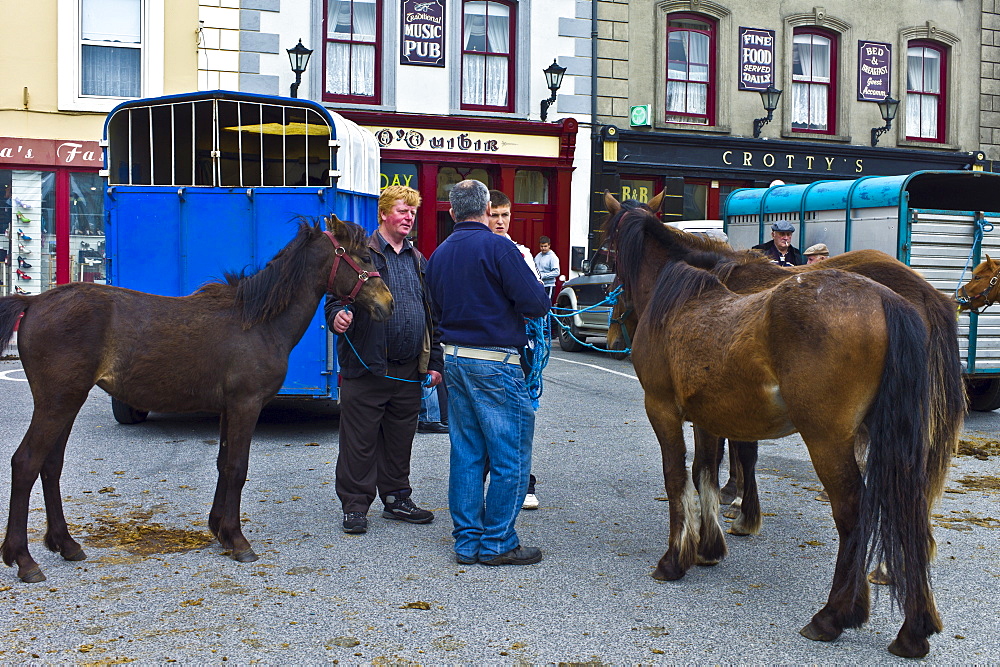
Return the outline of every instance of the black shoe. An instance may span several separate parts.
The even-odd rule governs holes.
[[[385,506],[382,515],[385,518],[419,524],[429,523],[433,520],[434,516],[432,512],[417,507],[409,497],[399,498],[392,494],[388,494],[385,499]]]
[[[465,556],[460,554],[456,554],[455,559],[458,564],[468,565],[477,563],[479,557],[475,556]]]
[[[362,534],[366,532],[368,527],[368,521],[365,513],[359,512],[348,512],[344,514],[343,527],[343,532],[354,534]]]
[[[417,432],[426,434],[427,433],[444,434],[449,433],[449,429],[448,425],[438,422],[418,422]]]
[[[480,559],[480,563],[491,566],[508,565],[528,565],[537,563],[542,560],[542,553],[540,549],[535,547],[519,547],[489,559]]]

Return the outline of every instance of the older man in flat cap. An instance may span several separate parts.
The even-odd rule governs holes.
[[[806,264],[799,250],[790,244],[795,229],[791,222],[782,220],[775,222],[771,225],[771,230],[772,241],[754,246],[752,248],[760,251],[774,262],[780,266],[796,266]]]
[[[826,244],[822,243],[817,243],[806,249],[803,254],[806,258],[808,264],[812,264],[829,258],[829,250]]]

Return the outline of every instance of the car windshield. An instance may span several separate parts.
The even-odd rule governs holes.
[[[599,274],[615,274],[615,252],[610,250],[605,246],[603,246],[594,253],[591,263],[590,275]]]

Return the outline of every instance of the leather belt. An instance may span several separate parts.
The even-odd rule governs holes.
[[[451,355],[463,358],[468,358],[482,360],[497,361],[514,365],[520,365],[520,359],[518,354],[514,353],[506,353],[497,351],[451,345],[445,345],[445,355]]]

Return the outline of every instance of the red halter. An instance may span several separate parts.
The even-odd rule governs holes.
[[[371,277],[380,277],[379,271],[368,271],[362,270],[349,254],[347,254],[346,249],[340,245],[333,233],[326,231],[323,233],[329,238],[335,249],[335,257],[327,285],[327,293],[333,294],[333,284],[339,265],[340,260],[343,259],[352,269],[358,273],[358,280],[349,295],[344,297],[337,296],[340,300],[340,305],[345,306],[354,302],[357,295],[367,280]]]

